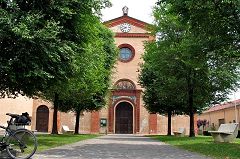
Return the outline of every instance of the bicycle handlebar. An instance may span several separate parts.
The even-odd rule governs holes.
[[[6,113],[6,115],[8,115],[12,117],[12,118],[16,118],[20,115],[16,114]]]

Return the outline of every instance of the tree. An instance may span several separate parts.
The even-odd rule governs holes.
[[[93,74],[101,70],[100,66],[101,58],[101,53],[98,49],[100,45],[100,38],[96,36],[99,29],[99,23],[100,21],[98,15],[101,8],[110,3],[107,1],[89,1],[71,1],[67,3],[63,2],[59,2],[59,6],[56,6],[54,12],[60,15],[55,15],[64,29],[65,30],[62,36],[62,38],[70,42],[71,46],[69,49],[73,50],[74,52],[73,60],[72,60],[74,68],[73,76],[67,80],[62,82],[56,83],[50,87],[49,87],[47,91],[43,92],[43,96],[52,101],[54,101],[54,111],[53,126],[52,133],[56,134],[58,133],[57,126],[57,113],[62,99],[70,102],[68,97],[74,95],[71,93],[84,94],[80,97],[89,101],[88,94],[94,94],[93,90],[97,87],[97,83],[95,77],[99,74]],[[76,109],[77,115],[80,115],[81,107]],[[86,87],[88,89],[82,93],[81,91],[85,90]],[[73,102],[80,99],[75,98]],[[75,103],[69,109],[76,105]],[[93,80],[96,83],[92,83]],[[71,88],[74,90],[72,92]],[[78,90],[80,92],[75,92]]]
[[[181,0],[177,2],[173,0],[160,0],[159,3],[165,2],[172,5],[171,11],[175,14],[179,14],[182,20],[182,23],[188,23],[191,31],[203,40],[205,40],[201,42],[204,43],[207,51],[212,51],[216,52],[220,54],[226,56],[226,53],[235,57],[239,57],[239,35],[240,29],[239,25],[240,20],[239,15],[240,9],[239,11],[240,2],[235,0],[227,0],[223,1],[217,0],[202,0],[198,1],[190,0]],[[224,52],[221,54],[219,53],[221,49]],[[230,50],[227,53],[226,50]],[[223,50],[225,47],[225,51]]]
[[[157,41],[151,43],[155,43],[153,49],[148,49],[149,45],[146,46],[146,55],[151,60],[147,59],[144,65],[150,65],[153,72],[157,75],[155,81],[161,81],[162,76],[172,81],[161,85],[155,85],[159,87],[162,87],[161,91],[166,93],[168,97],[172,97],[172,93],[163,88],[172,88],[176,94],[176,99],[182,99],[184,102],[179,102],[181,106],[180,110],[189,114],[190,118],[190,137],[195,136],[194,129],[194,113],[202,109],[212,102],[218,102],[225,99],[228,92],[236,86],[238,73],[238,65],[236,60],[227,56],[221,56],[233,51],[232,49],[223,50],[224,49],[215,47],[216,48],[210,50],[210,44],[206,45],[205,37],[201,34],[193,31],[193,26],[188,23],[195,23],[195,21],[186,21],[187,17],[183,17],[181,12],[177,12],[179,6],[187,4],[189,2],[167,1],[160,1],[154,10],[154,14],[156,23],[153,33],[158,33],[159,35]],[[222,39],[217,39],[218,35],[213,36],[216,41]],[[225,46],[229,45],[229,42],[223,42]],[[219,50],[224,51],[224,53],[218,54]],[[153,56],[148,56],[147,54],[153,54]],[[157,88],[157,92],[159,92],[160,88]],[[162,97],[158,95],[157,99]],[[230,63],[231,60],[234,64]],[[180,10],[183,12],[184,9]]]
[[[117,50],[114,41],[112,32],[104,26],[97,21],[95,24],[96,29],[95,30],[95,37],[93,37],[94,45],[89,45],[89,48],[86,48],[86,52],[77,59],[77,65],[83,65],[85,61],[89,61],[87,66],[83,66],[79,67],[78,71],[77,71],[75,76],[69,80],[66,91],[70,93],[66,94],[63,94],[63,102],[59,109],[65,112],[72,111],[76,113],[75,134],[79,134],[79,123],[80,113],[84,111],[89,111],[98,110],[105,106],[105,98],[108,92],[109,85],[111,72],[117,56]]]
[[[39,1],[1,0],[0,5],[0,55],[1,53],[0,60],[1,65],[0,68],[0,76],[1,80],[0,87],[0,97],[9,96],[16,96],[19,94],[26,95],[32,97],[38,93],[57,81],[66,79],[66,77],[71,75],[72,71],[71,61],[72,51],[70,48],[70,43],[64,40],[61,40],[60,36],[62,33],[62,26],[58,23],[60,22],[50,16],[49,11],[53,6],[52,1]]]
[[[75,61],[83,54],[90,43],[93,47],[94,42],[91,38],[95,31],[95,27],[96,17],[100,16],[100,10],[105,7],[110,5],[109,0],[102,0],[96,1],[90,0],[70,1],[72,0],[54,1],[48,1],[42,0],[36,1],[26,0],[28,1],[16,0],[1,0],[0,5],[0,38],[1,55],[0,60],[1,64],[0,69],[0,76],[2,80],[0,87],[1,96],[8,95],[8,96],[21,94],[26,95],[31,97],[36,95],[54,102],[54,108],[53,133],[57,133],[57,112],[61,97],[59,94],[65,92],[64,87],[70,79],[74,77],[75,73],[79,66]],[[88,61],[81,60],[81,66],[87,65]]]
[[[192,0],[188,1],[186,0],[182,0],[177,2],[172,0],[163,1],[173,6],[169,9],[171,13],[179,15],[182,24],[188,25],[190,34],[194,37],[195,41],[199,44],[202,54],[206,55],[208,70],[209,68],[209,77],[211,85],[210,89],[214,98],[212,98],[212,102],[222,101],[227,98],[227,94],[238,87],[239,71],[239,36],[240,30],[239,26],[240,18],[239,19],[240,14],[239,6],[240,8],[240,2],[232,0],[222,1],[203,0],[197,1]]]
[[[145,47],[146,51],[143,57],[145,63],[141,67],[141,72],[139,78],[140,85],[145,88],[143,96],[143,99],[145,103],[145,108],[150,112],[162,114],[167,114],[168,118],[168,131],[167,135],[171,135],[171,118],[172,114],[181,114],[184,112],[183,108],[184,102],[181,97],[181,92],[176,90],[181,88],[181,81],[177,79],[172,75],[169,74],[169,70],[171,70],[171,65],[165,60],[159,60],[164,58],[162,54],[157,54],[156,51],[160,49],[154,41],[147,43]],[[163,47],[165,45],[160,45]]]

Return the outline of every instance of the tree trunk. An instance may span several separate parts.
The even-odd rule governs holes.
[[[170,136],[171,136],[171,121],[172,111],[168,111],[168,131],[167,135]]]
[[[59,96],[56,92],[55,94],[54,101],[54,108],[53,119],[52,134],[58,134],[58,126],[57,128],[58,122],[57,116],[58,112]]]
[[[79,134],[79,130],[80,116],[80,112],[82,111],[76,111],[76,117],[75,130],[74,134]]]
[[[190,132],[189,137],[195,137],[194,124],[194,112],[192,107],[192,103],[190,106]]]
[[[189,110],[190,122],[190,128],[189,137],[195,137],[194,124],[194,116],[193,101],[193,78],[195,77],[191,77],[195,75],[191,73],[193,72],[191,71],[189,71],[188,84],[188,106]]]

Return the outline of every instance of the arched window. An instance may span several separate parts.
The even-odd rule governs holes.
[[[115,88],[121,90],[132,90],[136,89],[136,88],[135,84],[131,81],[126,79],[122,79],[118,81],[117,81],[115,85]]]

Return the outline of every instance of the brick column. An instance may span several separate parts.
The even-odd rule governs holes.
[[[140,94],[141,96],[141,92],[142,91],[138,90],[136,92],[136,98],[135,113],[135,132],[133,133],[138,133],[140,130],[140,96],[141,98]]]
[[[149,117],[149,134],[156,134],[157,132],[157,114],[150,114]]]
[[[108,133],[113,133],[114,129],[113,128],[114,122],[113,124],[114,120],[114,108],[112,104],[112,101],[113,91],[111,96],[110,96],[108,108]]]
[[[196,114],[194,114],[194,127],[195,135],[198,135],[198,129],[197,125],[198,115]]]
[[[111,104],[109,108],[108,121],[108,131],[109,133],[113,133],[114,129],[113,127],[114,125],[114,109],[112,105]]]
[[[91,114],[91,133],[99,133],[100,127],[100,126],[99,111],[93,111]]]
[[[59,111],[57,113],[57,128],[59,134],[62,130],[61,129],[61,115]]]

